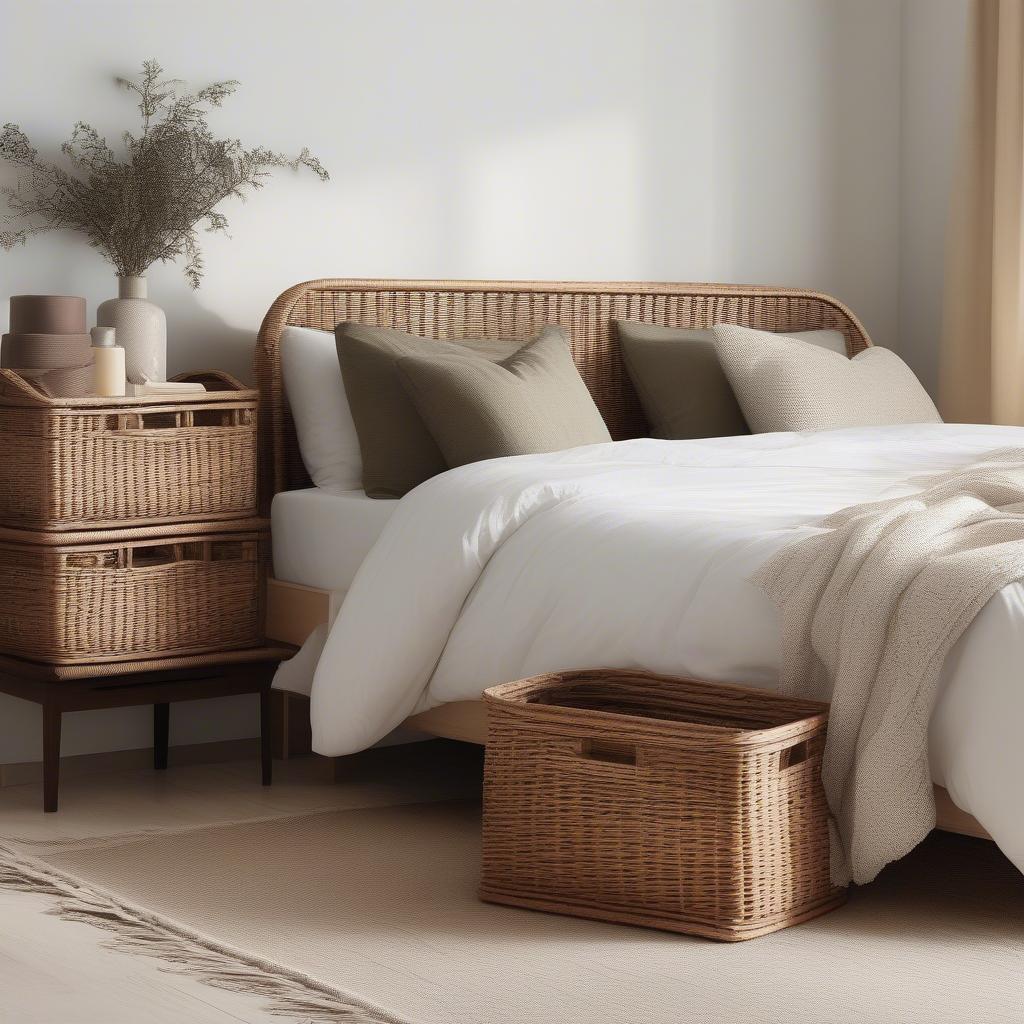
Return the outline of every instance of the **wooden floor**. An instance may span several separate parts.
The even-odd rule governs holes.
[[[62,794],[62,811],[44,816],[39,809],[39,785],[0,788],[0,835],[41,850],[59,845],[86,845],[106,835],[187,827],[220,821],[245,820],[317,809],[379,806],[416,799],[443,799],[478,790],[479,771],[471,768],[479,753],[451,745],[439,761],[418,756],[415,745],[348,758],[337,783],[333,763],[319,757],[278,763],[274,787],[262,789],[255,761],[187,766],[158,773],[149,770],[67,779]],[[181,974],[161,970],[157,960],[104,948],[105,933],[88,925],[65,921],[45,913],[54,904],[46,897],[0,889],[0,1024],[176,1024],[281,1023],[283,1018],[266,1013],[259,998],[219,990]]]

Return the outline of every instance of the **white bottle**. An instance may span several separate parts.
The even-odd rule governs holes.
[[[94,363],[94,391],[97,396],[124,396],[126,391],[125,350],[115,344],[115,330],[111,327],[98,326],[91,329],[93,359]]]

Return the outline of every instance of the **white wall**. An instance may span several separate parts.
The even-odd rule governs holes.
[[[38,0],[0,7],[6,45],[0,73],[5,119],[19,123],[43,152],[53,151],[77,119],[87,119],[113,139],[135,116],[130,97],[115,90],[110,78],[156,55],[171,73],[197,85],[215,78],[238,77],[243,87],[212,120],[224,133],[293,152],[308,144],[332,172],[330,184],[283,172],[247,205],[228,204],[232,238],[204,238],[208,272],[201,291],[190,293],[176,267],[153,268],[150,295],[168,310],[171,370],[216,364],[246,375],[259,320],[275,296],[296,281],[318,276],[705,280],[786,284],[830,291],[854,307],[877,342],[896,346],[900,319],[900,4],[895,0],[707,0],[703,2],[602,0],[502,2],[306,0],[302,2]],[[78,238],[50,234],[0,258],[2,292],[47,291],[85,294],[93,305],[114,293],[113,272]],[[148,744],[148,715],[141,711],[70,716],[65,749],[68,753]],[[180,707],[174,718],[173,742],[253,733],[253,701],[240,700]],[[35,709],[8,700],[0,704],[0,762],[38,757]]]

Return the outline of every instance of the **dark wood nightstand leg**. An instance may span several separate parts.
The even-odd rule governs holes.
[[[262,784],[269,787],[272,782],[272,738],[271,690],[269,683],[260,690],[260,735]]]
[[[159,770],[166,770],[168,763],[169,725],[170,703],[154,703],[153,708],[153,722],[154,738],[153,747],[154,769]]]
[[[59,707],[48,704],[43,704],[43,774],[44,788],[43,806],[44,812],[56,812],[58,808],[59,776],[62,712]]]

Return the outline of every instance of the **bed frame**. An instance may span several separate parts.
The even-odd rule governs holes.
[[[831,329],[843,331],[850,357],[872,344],[858,318],[841,302],[821,293],[772,287],[710,284],[364,280],[322,279],[300,283],[284,292],[269,309],[259,331],[255,367],[260,396],[261,510],[266,515],[275,493],[312,485],[303,465],[282,382],[280,338],[288,325],[331,330],[342,320],[392,327],[426,337],[442,339],[473,337],[532,338],[544,325],[555,324],[565,329],[578,367],[615,440],[644,436],[648,430],[636,395],[621,360],[611,320],[630,319],[670,327],[701,329],[725,322],[779,332]],[[267,632],[272,639],[299,644],[319,625],[334,619],[331,593],[271,579],[268,590]],[[405,724],[430,735],[483,744],[487,738],[483,701],[460,701],[411,717]],[[308,700],[290,696],[280,698],[283,723],[277,745],[280,754],[308,749]],[[988,839],[980,823],[954,805],[947,792],[937,786],[938,828]]]

